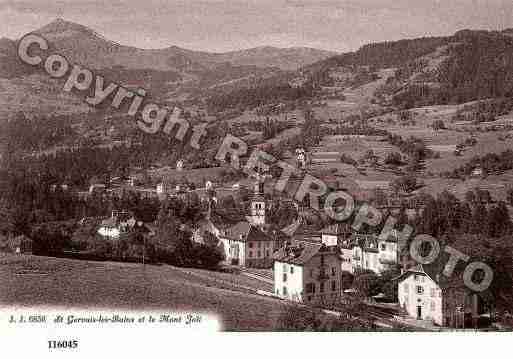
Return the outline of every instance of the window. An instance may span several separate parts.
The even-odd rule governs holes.
[[[331,284],[331,291],[336,291],[336,281],[332,281]]]
[[[258,251],[257,253],[257,257],[260,258],[261,256],[261,251]]]
[[[286,296],[287,296],[287,287],[284,286],[283,289],[283,295]]]
[[[331,269],[332,276],[335,276],[336,274],[336,269],[337,268],[333,267]]]
[[[420,276],[416,274],[415,273],[414,278],[415,281],[419,281]]]
[[[320,292],[323,293],[324,291],[324,283],[320,283]]]
[[[310,269],[310,277],[314,277],[314,270],[312,269]]]
[[[249,258],[252,258],[253,254],[252,251],[249,251]]]
[[[270,256],[270,254],[269,250],[266,250],[265,252],[265,256],[268,257]]]
[[[306,289],[306,293],[310,294],[311,293],[315,293],[315,284],[313,283],[307,283],[306,286],[305,291]]]
[[[283,273],[283,282],[286,282],[287,280],[287,273]]]
[[[270,247],[270,242],[265,242],[265,246],[268,247]]]
[[[313,297],[309,296],[307,298],[308,302],[311,302],[312,298]]]
[[[249,248],[253,248],[253,244],[251,241],[249,244]]]
[[[386,245],[387,244],[383,243],[381,245],[381,251],[386,251]]]
[[[436,288],[431,288],[430,291],[430,296],[433,298],[436,296],[435,289]]]
[[[290,268],[290,274],[294,274],[294,268],[292,265]]]
[[[286,272],[287,270],[287,265],[285,264],[283,264],[283,272]]]
[[[258,248],[261,248],[261,244],[263,243],[259,242],[258,243]]]
[[[424,292],[424,288],[421,286],[416,286],[416,290],[417,294],[423,294]]]

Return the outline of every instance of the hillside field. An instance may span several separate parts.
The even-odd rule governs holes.
[[[18,256],[6,255],[0,257],[0,305],[48,306],[82,308],[112,308],[130,310],[193,311],[218,314],[224,330],[248,331],[273,330],[276,326],[276,320],[286,307],[285,303],[279,300],[259,296],[242,291],[237,286],[252,286],[250,280],[227,280],[227,276],[218,276],[211,278],[204,273],[199,276],[197,270],[180,269],[165,265],[144,267],[140,264],[83,261],[33,256]]]

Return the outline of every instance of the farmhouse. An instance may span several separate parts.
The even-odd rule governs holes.
[[[326,305],[336,303],[341,300],[341,265],[340,254],[337,246],[327,246],[323,244],[296,241],[295,243],[289,242],[274,255],[274,288],[275,294],[281,298],[293,301],[307,304]]]

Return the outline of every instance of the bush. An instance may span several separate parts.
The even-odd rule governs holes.
[[[303,308],[295,305],[287,307],[281,314],[277,321],[277,325],[275,329],[281,331],[358,331],[375,328],[373,324],[370,320],[362,320],[361,318],[365,316],[363,310],[352,311],[343,316],[337,317],[333,315],[322,313],[321,311],[308,308]],[[350,317],[357,317],[360,319],[353,319]]]
[[[381,283],[380,279],[377,274],[371,271],[362,271],[362,272],[355,274],[354,283],[354,287],[361,296],[366,297],[371,297],[380,293],[381,289]]]

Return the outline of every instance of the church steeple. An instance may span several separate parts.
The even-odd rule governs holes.
[[[257,174],[256,179],[254,187],[254,192],[253,196],[251,200],[251,211],[250,216],[254,225],[266,225],[266,203],[264,195],[264,182],[261,177],[259,172]]]

